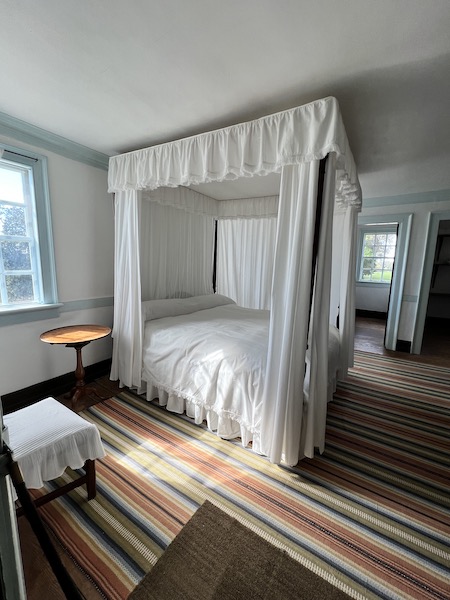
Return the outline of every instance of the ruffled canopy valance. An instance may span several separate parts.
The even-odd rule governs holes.
[[[354,160],[350,148],[337,101],[331,96],[293,109],[277,113],[263,118],[172,142],[112,157],[109,163],[109,191],[114,192],[130,190],[153,190],[163,187],[186,186],[279,172],[283,166],[304,163],[323,158],[331,152],[336,152],[336,184],[335,201],[340,204],[361,205],[361,195]]]
[[[252,198],[244,198],[221,201],[212,198],[185,187],[170,188],[166,187],[151,191],[145,190],[140,194],[143,200],[157,203],[164,206],[169,206],[186,211],[185,212],[205,215],[220,219],[233,218],[247,218],[270,217],[276,216],[278,212],[278,196],[268,196]]]

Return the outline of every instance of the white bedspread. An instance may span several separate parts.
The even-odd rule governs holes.
[[[87,459],[95,459],[104,457],[105,453],[98,429],[95,425],[90,423],[69,409],[53,398],[49,397],[32,405],[4,416],[4,423],[8,428],[9,446],[13,452],[13,457],[19,464],[27,488],[39,489],[43,486],[45,481],[49,481],[58,477],[69,467],[74,469],[82,467]]]
[[[199,422],[206,418],[209,427],[222,437],[229,438],[241,435],[241,425],[250,433],[255,432],[255,425],[259,417],[267,353],[269,311],[246,309],[230,304],[188,314],[148,321],[145,325],[143,360],[143,379],[156,388],[161,402],[174,412],[181,412],[185,410]],[[148,390],[151,396],[156,392]]]
[[[254,451],[259,451],[259,436],[258,425],[260,420],[267,355],[269,323],[269,311],[242,308],[233,303],[186,314],[155,319],[145,322],[143,350],[143,378],[147,383],[147,400],[159,397],[159,402],[173,412],[186,413],[198,423],[206,420],[209,428],[225,439],[241,437],[244,447],[252,440]],[[334,388],[335,376],[339,353],[339,335],[334,328],[330,328],[330,387]]]

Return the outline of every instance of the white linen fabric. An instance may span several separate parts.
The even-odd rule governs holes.
[[[199,423],[206,421],[209,428],[225,439],[240,437],[244,447],[251,441],[253,450],[261,454],[260,425],[266,369],[269,326],[269,311],[242,308],[233,303],[204,309],[198,304],[199,310],[194,312],[184,310],[181,301],[169,311],[172,316],[146,321],[144,331],[143,378],[147,383],[147,399],[159,398],[159,403],[173,412],[181,413],[185,412]],[[326,393],[329,400],[335,388],[335,377],[339,362],[339,335],[335,327],[330,327],[330,355],[329,372],[325,374],[325,385],[329,387]],[[181,312],[175,316],[176,307]],[[309,365],[309,355],[305,360]]]
[[[162,187],[175,187],[279,172],[284,165],[304,163],[323,158],[332,151],[339,156],[338,164],[337,201],[346,204],[350,202],[360,204],[360,190],[355,166],[337,101],[332,96],[299,107],[215,131],[110,158],[108,177],[110,192],[143,189],[152,190]]]
[[[305,415],[301,434],[299,455],[312,458],[316,448],[321,454],[324,450],[327,406],[327,393],[328,353],[329,325],[326,321],[330,311],[331,263],[333,208],[335,191],[335,154],[331,153],[327,158],[325,170],[317,255],[315,269],[308,342],[308,352],[310,359],[308,366],[309,374],[309,386],[304,387],[304,411]],[[294,457],[296,448],[292,448],[290,460]]]
[[[142,316],[144,321],[160,319],[166,317],[188,314],[201,310],[229,304],[235,304],[234,300],[223,295],[217,294],[211,294],[186,298],[182,298],[159,300],[142,301]]]
[[[263,451],[273,462],[284,461],[292,465],[298,463],[300,448],[300,438],[303,425],[304,409],[303,385],[305,376],[304,368],[308,337],[314,236],[318,185],[319,160],[304,164],[284,167],[281,181],[277,241],[275,256],[267,371],[261,422],[261,440]]]
[[[181,186],[176,188],[170,188],[164,187],[151,191],[142,191],[142,197],[143,201],[155,202],[163,206],[168,206],[181,209],[186,212],[213,217],[218,216],[220,209],[220,202],[214,199],[184,187]]]
[[[355,206],[349,206],[344,209],[344,220],[343,225],[340,231],[343,236],[340,288],[340,311],[339,328],[341,340],[341,356],[340,375],[343,379],[347,376],[348,368],[353,366],[354,362],[355,300],[355,279],[357,256],[357,248],[356,239],[357,233],[358,211]]]
[[[180,413],[185,410],[199,422],[206,418],[209,428],[217,432],[220,436],[228,439],[244,435],[243,441],[245,445],[252,439],[255,432],[254,419],[260,410],[267,352],[267,331],[269,319],[268,312],[241,308],[234,304],[229,304],[188,314],[146,322],[144,335],[143,378],[148,384],[148,398],[152,399],[156,387],[161,404],[166,405],[169,410]]]
[[[276,218],[278,214],[278,203],[279,199],[278,196],[268,196],[253,198],[246,198],[223,201],[218,202],[218,218],[222,221],[228,218],[255,218],[262,217],[267,218],[272,217]]]
[[[339,312],[341,341],[348,351],[341,362],[342,374],[352,361],[353,256],[354,217],[350,207],[360,208],[361,196],[356,170],[337,103],[334,98],[326,98],[307,105],[243,124],[111,158],[109,173],[109,191],[116,193],[116,250],[112,377],[125,385],[140,387],[142,379],[142,347],[143,325],[141,310],[141,261],[142,233],[138,225],[142,202],[137,190],[145,190],[144,194],[152,196],[152,190],[258,175],[282,171],[271,302],[271,317],[263,411],[260,418],[261,446],[271,461],[295,464],[299,457],[312,455],[314,447],[323,449],[324,414],[325,402],[316,407],[319,395],[323,399],[326,366],[320,364],[325,352],[325,332],[329,314]],[[330,305],[331,224],[328,220],[337,206],[344,212],[349,242],[342,250],[340,279],[333,278],[333,283],[341,288]],[[180,206],[185,203],[187,211],[210,215],[217,208],[216,218],[220,218],[222,204],[195,197],[192,190],[177,188],[171,201],[169,191],[156,190],[156,202]],[[313,237],[317,199],[318,160],[329,157],[320,231],[318,269],[312,279]],[[303,368],[308,340],[314,359],[305,379]],[[238,204],[223,211],[226,216],[241,209]],[[249,217],[257,204],[252,201],[252,206],[244,216]],[[304,381],[309,383],[308,394],[304,394]],[[193,294],[201,294],[205,290],[193,290]],[[310,298],[313,302],[310,316]]]
[[[277,220],[275,216],[270,218],[227,219],[218,221],[217,244],[217,292],[233,298],[238,305],[248,308],[265,309],[270,309],[276,233],[277,229]]]
[[[141,242],[140,255],[146,259],[141,261],[141,292],[144,299],[170,298],[212,293],[213,246],[214,240],[214,219],[209,215],[187,212],[169,205],[163,205],[143,199],[141,206],[140,225],[140,236]]]
[[[209,197],[194,190],[182,186],[175,188],[165,187],[150,191],[142,190],[142,200],[145,201],[155,202],[163,206],[168,206],[181,209],[186,212],[223,219],[230,218],[246,218],[269,217],[276,217],[278,212],[278,196],[266,196],[254,198],[245,198],[220,201]]]
[[[62,475],[68,466],[74,469],[81,468],[88,459],[94,460],[106,456],[104,449],[97,427],[84,419],[53,398],[49,397],[32,405],[4,416],[4,422],[8,426],[9,444],[14,458],[19,465],[27,488],[38,489],[43,487],[45,481],[50,481]]]
[[[140,260],[140,230],[139,221],[141,201],[136,190],[126,192],[118,192],[115,196],[115,270],[114,293],[114,321],[111,336],[113,340],[112,366],[110,376],[112,380],[120,380],[121,383],[131,387],[134,382],[140,382],[141,376],[142,350],[141,291]]]

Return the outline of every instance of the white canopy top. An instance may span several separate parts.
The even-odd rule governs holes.
[[[109,192],[146,189],[153,190],[159,187],[173,187],[228,180],[280,171],[283,166],[304,163],[323,158],[332,151],[337,155],[336,202],[345,205],[361,205],[361,193],[355,165],[341,116],[337,100],[331,96],[305,105],[252,121],[183,139],[112,157],[109,164]]]

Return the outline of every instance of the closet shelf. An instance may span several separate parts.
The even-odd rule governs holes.
[[[431,287],[430,294],[437,295],[449,295],[450,292],[433,291],[433,288],[436,282],[437,275],[440,268],[450,266],[450,260],[447,258],[441,258],[441,255],[444,239],[450,238],[450,233],[443,233],[439,234],[438,233],[433,266],[431,281]],[[448,247],[447,250],[444,250],[444,257],[448,252]]]

